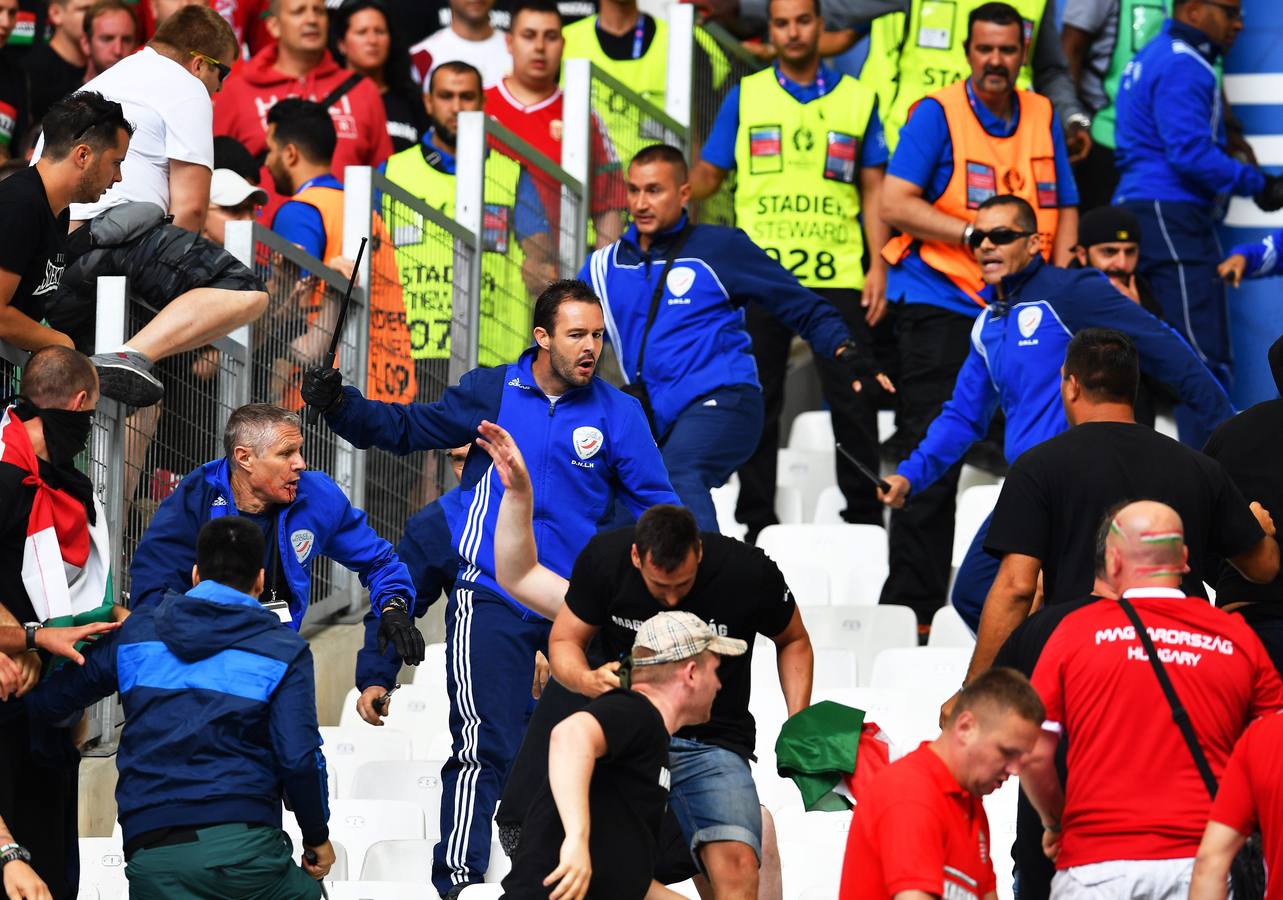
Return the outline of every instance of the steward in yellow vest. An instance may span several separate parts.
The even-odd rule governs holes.
[[[499,152],[487,152],[485,166],[478,362],[484,366],[511,362],[530,344],[533,295],[556,277],[547,261],[552,259],[548,219],[532,180],[517,162]],[[450,331],[456,274],[453,238],[385,196],[383,208],[397,256],[415,360],[450,358]],[[455,139],[458,112],[482,109],[481,80],[476,70],[464,63],[446,63],[434,70],[426,97],[432,125],[419,145],[391,156],[383,169],[389,180],[452,219],[455,213],[456,180]]]

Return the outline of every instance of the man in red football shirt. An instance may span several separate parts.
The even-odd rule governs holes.
[[[1047,722],[1020,781],[1044,824],[1044,850],[1058,868],[1052,884],[1052,898],[1185,898],[1211,799],[1134,627],[1118,601],[1100,600],[1066,616],[1047,643],[1031,680],[1047,708]],[[1180,515],[1164,504],[1145,500],[1125,506],[1112,520],[1105,550],[1105,579],[1119,597],[1131,603],[1149,635],[1218,781],[1237,740],[1252,719],[1283,707],[1283,684],[1259,639],[1245,622],[1179,590],[1188,555]],[[1066,785],[1062,786],[1052,761],[1060,735],[1068,740]]]
[[[485,111],[560,167],[563,117],[563,94],[558,84],[564,45],[561,16],[555,0],[519,0],[514,7],[507,42],[512,59],[512,72],[486,91]],[[605,247],[617,239],[622,231],[622,211],[626,205],[626,189],[619,160],[602,123],[595,112],[591,116],[589,210],[595,229],[595,247]],[[558,182],[533,167],[529,167],[555,235],[558,230],[562,201]]]
[[[962,690],[940,736],[884,769],[859,798],[849,830],[839,900],[926,900],[932,898],[995,900],[996,881],[990,853],[991,839],[982,799],[1020,771],[1021,763],[1036,744],[1045,708],[1027,679],[1013,669],[990,669]]]
[[[1259,720],[1251,725],[1237,744],[1223,775],[1197,855],[1189,896],[1190,900],[1223,900],[1227,897],[1228,875],[1234,858],[1252,833],[1260,828],[1268,878],[1266,898],[1283,897],[1283,772],[1278,765],[1279,748],[1283,745],[1283,716],[1275,715]]]

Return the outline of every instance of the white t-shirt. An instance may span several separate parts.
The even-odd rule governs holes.
[[[497,30],[488,38],[482,41],[473,41],[462,38],[448,26],[439,30],[412,47],[410,51],[416,78],[426,85],[429,73],[442,63],[449,61],[462,61],[476,67],[482,75],[483,88],[490,88],[512,71],[512,60],[507,48],[505,34]]]
[[[148,47],[125,58],[83,86],[121,104],[125,118],[135,127],[122,168],[122,179],[93,204],[71,204],[71,220],[91,219],[107,209],[128,201],[145,201],[157,204],[168,212],[170,207],[169,164],[170,159],[213,167],[212,102],[204,85],[184,68]]]

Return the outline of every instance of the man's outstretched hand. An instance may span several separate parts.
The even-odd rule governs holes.
[[[422,662],[425,656],[425,642],[422,634],[415,625],[410,612],[410,602],[404,598],[397,596],[386,601],[381,610],[377,635],[378,653],[383,654],[390,643],[406,665],[415,666]]]
[[[300,391],[301,396],[305,403],[323,413],[332,411],[341,403],[343,381],[342,376],[338,369],[318,366],[306,369]]]
[[[852,340],[845,340],[835,351],[835,360],[846,370],[851,381],[853,391],[859,393],[864,389],[866,380],[874,379],[881,388],[889,393],[895,393],[895,387],[887,375],[877,370],[875,365],[859,348]]]
[[[492,459],[507,493],[529,496],[533,492],[529,473],[520,450],[509,432],[499,425],[483,420],[478,429],[480,436],[476,442]]]

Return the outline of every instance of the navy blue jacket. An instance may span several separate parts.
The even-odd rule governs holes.
[[[966,453],[971,444],[982,439],[999,404],[1005,414],[1005,456],[1012,463],[1028,449],[1068,429],[1060,394],[1060,372],[1070,338],[1086,327],[1110,327],[1128,334],[1136,345],[1144,371],[1175,389],[1202,425],[1193,445],[1200,447],[1218,424],[1234,414],[1227,394],[1180,335],[1116,290],[1101,271],[1094,269],[1064,269],[1045,264],[1039,254],[1025,269],[1003,280],[1006,301],[997,302],[991,286],[982,293],[991,304],[978,315],[971,334],[971,348],[957,378],[953,394],[910,457],[900,464],[896,472],[909,480],[914,493],[925,489]]]
[[[851,336],[837,308],[806,287],[737,228],[697,224],[669,273],[657,315],[646,342],[643,377],[652,403],[659,435],[665,434],[685,408],[716,389],[736,385],[760,387],[750,339],[744,328],[742,307],[753,300],[808,341],[817,353],[831,360],[838,346]],[[658,235],[647,252],[639,249],[636,227],[632,225],[620,240],[593,253],[578,276],[590,285],[602,302],[608,337],[619,357],[626,380],[636,375],[637,360],[651,301],[670,249],[685,225],[685,216],[672,230]]]
[[[289,607],[295,631],[301,626],[310,598],[312,565],[318,556],[325,556],[358,573],[361,583],[369,590],[372,608],[377,611],[390,597],[399,596],[411,601],[415,595],[409,574],[390,544],[372,530],[363,512],[354,508],[340,487],[325,473],[305,470],[300,478],[294,502],[277,508],[276,538],[281,565],[291,590]],[[160,505],[136,550],[130,569],[132,606],[136,609],[159,600],[166,591],[185,591],[191,586],[190,574],[195,561],[196,538],[202,524],[218,516],[238,514],[230,485],[226,458],[210,461],[187,475],[171,495]]]
[[[358,448],[374,446],[402,455],[420,450],[449,448],[472,444],[482,419],[498,423],[512,434],[525,459],[534,485],[533,525],[540,563],[567,578],[577,556],[612,510],[616,495],[637,515],[656,504],[679,504],[639,402],[598,378],[551,401],[536,384],[531,368],[538,348],[531,347],[512,364],[469,371],[435,403],[396,404],[367,400],[352,386],[345,387],[343,403],[325,415],[332,430]],[[495,579],[493,535],[504,487],[487,454],[475,446],[469,451],[462,474],[458,506],[447,505],[445,511],[453,542],[461,558],[460,580],[506,600],[526,618],[537,617],[504,591]]]
[[[1185,202],[1211,207],[1220,195],[1252,195],[1264,189],[1264,175],[1255,166],[1237,161],[1226,152],[1227,136],[1219,76],[1214,67],[1220,51],[1205,33],[1191,25],[1168,19],[1161,33],[1136,54],[1125,70],[1117,93],[1116,152],[1120,181],[1114,196],[1114,203],[1143,200]]]
[[[451,592],[460,567],[460,558],[455,548],[447,520],[446,506],[458,508],[460,491],[456,487],[426,506],[407,521],[403,535],[397,546],[397,553],[409,571],[414,583],[416,598],[413,615],[420,619],[440,596]],[[363,647],[357,652],[355,684],[361,691],[375,684],[391,690],[402,665],[402,660],[390,643],[380,655],[377,649],[378,619],[373,610],[368,610],[363,619],[365,634]]]
[[[103,637],[85,652],[85,666],[67,665],[24,698],[30,716],[56,722],[119,690],[126,717],[117,762],[119,776],[116,798],[125,841],[153,829],[207,824],[246,823],[280,827],[282,786],[308,845],[320,844],[328,838],[328,788],[315,707],[313,660],[307,642],[251,596],[215,582],[203,581],[185,594],[168,592],[162,600],[132,613],[118,630]]]

